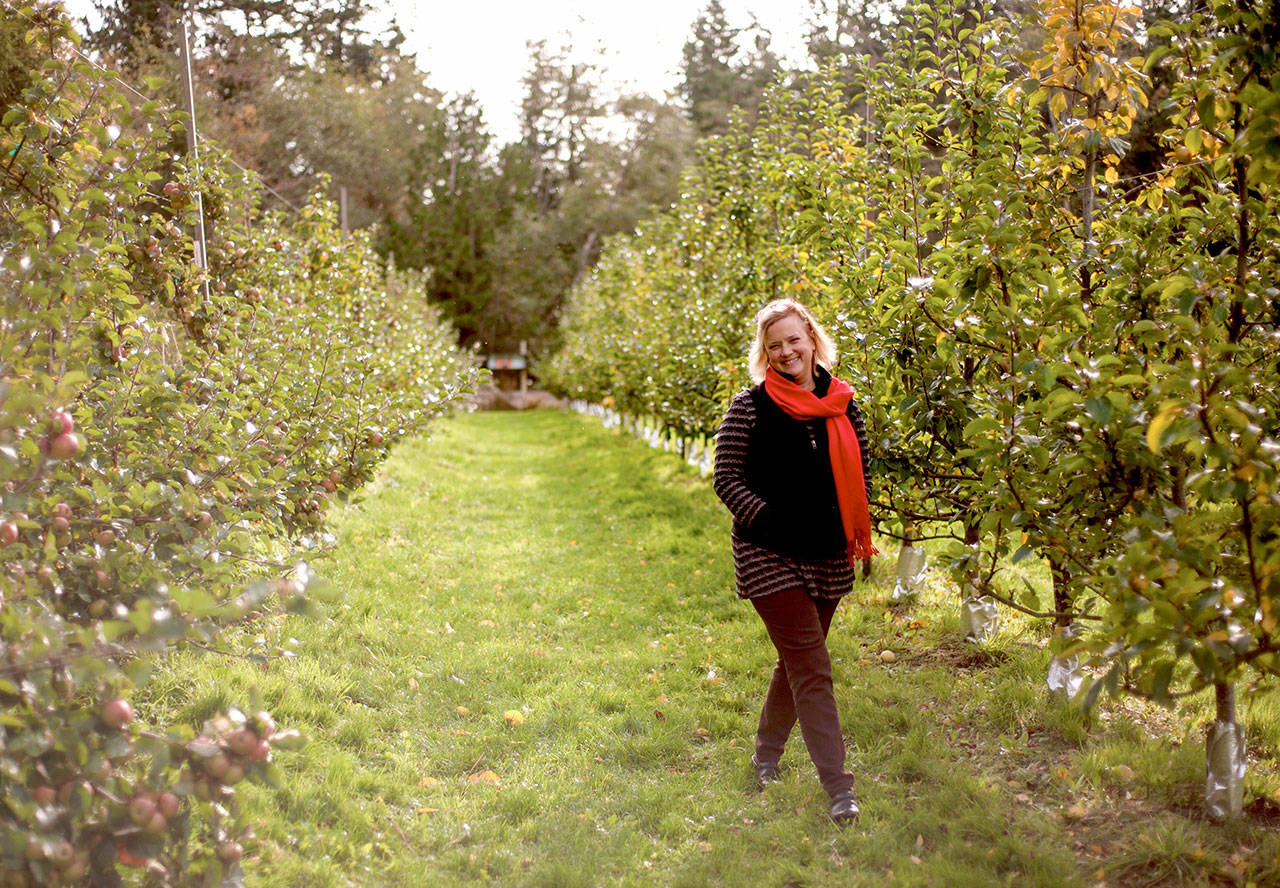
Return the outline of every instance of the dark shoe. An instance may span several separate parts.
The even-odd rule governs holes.
[[[777,762],[760,762],[754,753],[751,757],[751,762],[753,769],[756,783],[762,788],[768,784],[780,781],[780,771]]]
[[[844,826],[850,823],[859,816],[860,810],[852,790],[846,790],[833,797],[830,808],[830,817],[838,826]]]

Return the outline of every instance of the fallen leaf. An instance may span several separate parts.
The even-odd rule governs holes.
[[[419,781],[418,786],[422,788],[431,788],[436,786],[439,784],[439,780],[430,776],[425,776]]]
[[[523,714],[517,710],[508,710],[503,713],[504,721],[511,726],[519,726],[524,724],[525,718]]]
[[[468,775],[467,782],[472,785],[484,784],[493,785],[499,785],[501,781],[498,775],[491,770],[484,770],[474,774]]]

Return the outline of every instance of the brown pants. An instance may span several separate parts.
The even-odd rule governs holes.
[[[834,695],[831,663],[826,644],[826,637],[839,599],[812,599],[805,590],[798,588],[751,599],[779,655],[767,692],[756,735],[756,758],[761,763],[778,762],[792,728],[798,720],[804,742],[824,788],[831,796],[853,787],[853,775],[845,766],[846,752]]]

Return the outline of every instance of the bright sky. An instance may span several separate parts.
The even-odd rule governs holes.
[[[500,144],[518,136],[518,112],[528,60],[526,41],[546,38],[551,47],[564,43],[564,34],[571,34],[576,57],[584,61],[596,61],[595,49],[602,49],[608,89],[626,88],[660,97],[676,87],[683,48],[696,17],[705,9],[708,0],[643,0],[628,2],[605,0],[458,0],[424,3],[413,0],[388,0],[388,5],[406,33],[408,50],[414,53],[433,86],[449,94],[473,90],[485,110],[487,122]],[[731,27],[746,27],[753,16],[771,33],[774,52],[797,64],[804,59],[804,33],[809,4],[806,0],[721,0]],[[64,0],[74,16],[93,16],[93,0]]]
[[[518,111],[522,93],[521,80],[529,64],[526,41],[546,38],[551,47],[563,42],[563,34],[571,34],[576,57],[591,61],[597,48],[602,49],[608,83],[660,97],[677,86],[682,51],[696,17],[705,9],[707,0],[641,0],[637,2],[611,2],[607,0],[468,0],[420,4],[409,0],[391,0],[390,4],[407,38],[407,49],[415,54],[433,86],[451,94],[473,89],[485,110],[487,121],[501,143],[515,139],[518,131]],[[804,33],[809,4],[803,0],[721,0],[729,23],[736,28],[748,25],[752,15],[772,34],[773,51],[797,63],[804,58]]]

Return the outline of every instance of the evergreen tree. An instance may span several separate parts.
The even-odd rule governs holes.
[[[691,36],[684,46],[679,92],[695,131],[700,137],[728,131],[732,110],[739,107],[750,122],[755,120],[763,93],[776,77],[780,69],[779,60],[770,47],[770,34],[757,24],[744,28],[730,27],[720,0],[712,0],[694,22]],[[739,41],[745,34],[751,37],[751,47],[745,50]]]

